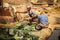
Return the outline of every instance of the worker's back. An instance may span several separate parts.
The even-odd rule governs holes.
[[[47,25],[48,25],[48,19],[47,15],[43,14],[42,14],[38,16],[38,18],[40,22],[41,23]]]

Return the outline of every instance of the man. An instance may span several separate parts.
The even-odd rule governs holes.
[[[40,15],[38,15],[38,20],[39,22],[37,26],[36,27],[37,30],[41,30],[43,28],[47,28],[49,23],[48,22],[48,17],[45,13],[44,11],[41,11]]]
[[[3,7],[6,12],[7,9],[7,12],[11,12],[9,14],[13,17],[14,21],[14,22],[19,21],[17,17],[16,8],[16,7],[11,5],[8,3],[3,3]]]
[[[27,7],[27,11],[30,17],[32,17],[36,16],[37,12],[36,14],[36,11],[29,6]]]
[[[27,12],[30,17],[29,22],[30,20],[30,26],[32,23],[32,21],[34,21],[37,15],[36,11],[34,10],[29,6],[27,8]]]

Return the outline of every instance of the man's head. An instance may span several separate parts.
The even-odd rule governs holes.
[[[27,11],[30,11],[31,10],[31,6],[27,6]]]

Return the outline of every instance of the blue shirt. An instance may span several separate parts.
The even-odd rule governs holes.
[[[42,14],[38,16],[38,18],[40,22],[41,23],[47,25],[48,25],[48,19],[47,15],[43,14]]]

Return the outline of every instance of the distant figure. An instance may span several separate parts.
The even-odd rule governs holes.
[[[38,17],[38,26],[37,24],[36,29],[41,30],[43,28],[47,28],[49,23],[48,22],[48,17],[45,13],[44,11],[41,11],[40,15],[38,15],[37,19]]]
[[[10,5],[7,3],[3,3],[2,8],[3,6],[2,13],[1,15],[4,16],[11,16],[11,10],[9,8]]]
[[[4,10],[8,12],[8,11],[11,12],[6,14],[11,14],[12,18],[13,16],[14,22],[16,21],[19,21],[17,17],[16,8],[16,7],[11,5],[8,3],[3,3],[3,6]]]

